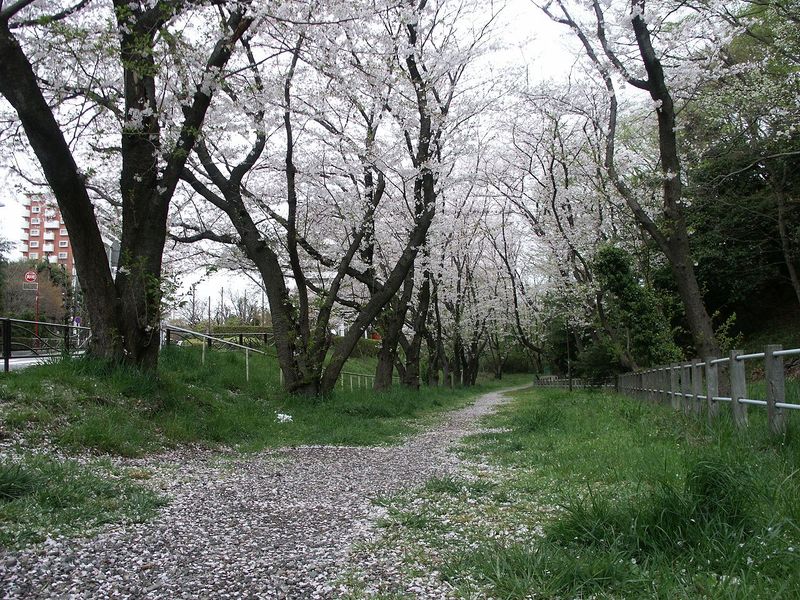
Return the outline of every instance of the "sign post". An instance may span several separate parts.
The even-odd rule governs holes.
[[[39,311],[39,296],[38,275],[36,271],[32,270],[28,270],[24,276],[24,280],[27,285],[25,289],[31,289],[35,290],[35,326],[34,324],[35,335],[38,342],[39,333],[38,329]]]

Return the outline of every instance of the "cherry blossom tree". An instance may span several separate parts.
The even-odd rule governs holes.
[[[17,1],[0,5],[0,93],[10,105],[25,135],[16,137],[22,150],[31,149],[56,199],[67,226],[93,332],[91,352],[103,358],[129,362],[152,370],[156,366],[159,346],[162,253],[165,241],[168,208],[185,164],[203,126],[211,100],[240,41],[256,19],[246,2],[220,3],[214,6],[179,1],[91,3],[81,0],[74,3]],[[119,181],[115,190],[98,194],[116,206],[121,214],[121,256],[116,278],[109,267],[94,202],[98,197],[94,168],[112,168]]]
[[[664,61],[684,56],[683,67],[699,62],[695,42],[704,37],[714,39],[718,32],[705,13],[694,12],[680,4],[667,3],[655,9],[641,0],[632,0],[628,3],[613,3],[606,8],[597,0],[593,0],[588,7],[555,0],[539,6],[554,21],[567,26],[573,31],[602,81],[608,104],[608,117],[605,135],[604,169],[610,182],[624,200],[640,226],[647,232],[667,258],[682,301],[697,353],[703,356],[719,354],[719,348],[695,273],[685,216],[685,203],[676,100],[676,89],[696,86],[698,71],[676,68],[669,72],[664,69]],[[633,88],[646,92],[653,103],[656,119],[662,203],[658,216],[648,213],[637,192],[619,169],[616,153],[619,100],[619,78]]]
[[[309,395],[330,392],[357,341],[406,282],[435,216],[440,159],[458,85],[485,31],[464,48],[456,46],[451,30],[460,20],[460,11],[448,12],[438,3],[421,2],[386,6],[379,11],[356,5],[346,14],[330,15],[318,9],[294,16],[264,36],[249,41],[247,79],[220,97],[220,111],[244,111],[249,129],[235,138],[239,148],[225,147],[207,133],[196,146],[196,160],[181,174],[194,193],[227,216],[229,225],[210,228],[203,225],[217,221],[200,210],[190,224],[182,213],[176,238],[186,241],[208,240],[235,245],[257,267],[269,300],[278,356],[287,390]],[[331,327],[337,304],[349,310],[351,320],[342,339],[332,346]],[[269,77],[261,66],[271,64]]]

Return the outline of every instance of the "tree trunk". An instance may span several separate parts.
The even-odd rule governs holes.
[[[402,296],[392,299],[384,310],[379,330],[382,334],[382,340],[375,372],[374,390],[385,390],[391,388],[394,368],[398,355],[397,351],[406,317],[409,302],[413,292],[414,278],[414,271],[412,267],[404,280]]]
[[[442,386],[453,388],[453,374],[450,367],[450,362],[447,357],[441,357],[442,375]]]
[[[105,254],[103,242],[83,180],[63,134],[39,88],[37,79],[27,58],[9,30],[7,23],[0,22],[0,91],[17,112],[28,140],[57,199],[65,224],[70,232],[82,232],[71,239],[76,266],[92,328],[91,353],[107,359],[122,360],[124,356],[121,332],[118,327],[121,306],[115,292],[113,280],[106,261],[97,259]]]
[[[387,334],[382,336],[381,347],[378,354],[375,372],[373,388],[378,391],[384,391],[391,388],[395,362],[397,355],[397,335],[392,338]]]
[[[405,372],[401,380],[404,386],[414,389],[419,389],[420,383],[420,364],[422,343],[426,336],[426,325],[430,300],[430,281],[427,272],[418,297],[416,312],[413,323],[414,332],[411,341],[403,346],[406,359],[405,364]]]
[[[692,335],[697,356],[720,356],[720,348],[716,339],[711,319],[705,307],[695,273],[689,249],[688,237],[686,233],[685,223],[681,222],[683,228],[674,232],[669,241],[667,256],[686,315],[687,321]]]
[[[439,387],[439,367],[440,363],[435,341],[430,331],[426,331],[426,335],[425,338],[428,356],[428,360],[424,375],[424,383],[428,386],[435,387]]]
[[[686,313],[687,320],[694,339],[695,349],[698,356],[718,356],[720,351],[713,329],[712,321],[706,309],[695,274],[682,202],[681,162],[678,149],[676,119],[674,103],[667,85],[662,65],[652,46],[651,37],[644,16],[644,0],[633,0],[632,5],[633,14],[632,23],[637,43],[647,75],[647,89],[656,106],[661,167],[663,178],[663,197],[666,235],[648,218],[643,220],[638,211],[633,211],[667,256]]]

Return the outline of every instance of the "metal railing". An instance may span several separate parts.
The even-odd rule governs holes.
[[[344,371],[341,371],[339,375],[339,381],[341,389],[346,389],[346,381],[349,381],[349,387],[350,391],[357,389],[369,389],[374,387],[375,379],[375,375]],[[397,376],[392,376],[392,383],[399,383],[401,379]]]
[[[162,329],[164,345],[169,346],[174,342],[178,345],[187,340],[195,338],[201,340],[200,345],[202,349],[201,360],[203,365],[205,364],[206,350],[207,347],[211,348],[211,343],[215,342],[220,345],[222,349],[244,350],[245,356],[245,369],[246,381],[249,381],[250,368],[249,363],[250,353],[254,353],[266,356],[273,356],[275,355],[246,345],[228,341],[211,335],[201,333],[188,329],[172,325],[164,325]]]
[[[561,378],[552,376],[538,376],[534,381],[534,386],[539,387],[565,389],[571,390],[574,389],[615,389],[616,385],[612,381],[577,378]]]
[[[253,352],[267,356],[275,357],[275,353],[266,352],[242,343],[247,341],[248,337],[256,337],[260,339],[266,339],[260,336],[269,335],[271,340],[271,334],[241,332],[221,334],[204,334],[188,329],[172,325],[163,325],[163,338],[164,346],[179,345],[188,340],[194,338],[202,341],[202,358],[204,365],[206,348],[212,348],[212,344],[218,343],[224,350],[230,348],[245,351],[246,363],[246,377],[249,382],[249,353]],[[373,387],[375,379],[374,374],[369,374],[345,371],[340,371],[338,382],[341,388],[346,390],[349,385],[350,392],[359,389],[367,389]],[[224,340],[222,336],[239,336],[239,343]],[[283,371],[279,367],[280,385],[284,386],[284,378]],[[399,383],[400,379],[397,375],[392,377],[393,382]]]
[[[0,318],[1,338],[0,348],[5,373],[9,371],[13,360],[17,359],[48,358],[62,356],[66,354],[81,354],[87,349],[91,336],[91,329],[87,327],[46,322],[6,318]]]
[[[727,357],[710,357],[704,360],[695,359],[691,362],[667,365],[618,376],[618,388],[620,393],[645,400],[669,402],[674,409],[697,415],[705,412],[710,420],[719,416],[721,404],[730,404],[734,423],[741,428],[748,427],[748,406],[766,407],[768,426],[771,433],[779,435],[785,433],[787,410],[800,410],[800,404],[786,402],[786,377],[784,369],[784,357],[800,355],[800,348],[783,350],[780,345],[768,345],[763,352],[747,354],[733,349]],[[763,398],[748,398],[745,362],[763,360],[765,392]]]
[[[238,331],[240,332],[208,333],[203,333],[204,342],[210,349],[215,341],[224,342],[235,340],[241,346],[247,346],[253,348],[271,345],[274,343],[274,334],[270,331],[259,332],[247,331]],[[202,333],[172,325],[165,325],[166,343],[169,346],[172,342],[172,330],[180,333],[177,337],[177,341],[181,341],[181,334],[184,332]]]

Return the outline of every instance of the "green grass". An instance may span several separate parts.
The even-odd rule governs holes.
[[[478,393],[501,386],[492,381],[467,389],[423,389],[417,392],[398,387],[381,394],[368,389],[338,389],[330,398],[314,399],[289,396],[280,389],[278,368],[273,358],[256,355],[250,357],[250,381],[245,380],[244,357],[240,354],[208,351],[203,366],[199,348],[169,348],[161,354],[158,378],[126,368],[113,367],[88,359],[69,359],[8,374],[0,378],[0,422],[4,428],[20,431],[33,442],[42,436],[50,437],[66,450],[136,456],[184,443],[223,444],[251,450],[275,446],[310,444],[368,445],[392,442],[412,431],[421,419],[461,405]],[[360,359],[352,368],[369,374],[369,359]],[[292,422],[278,423],[277,413],[292,415]],[[505,386],[513,384],[514,379],[501,382]]]
[[[454,480],[434,480],[410,496],[381,500],[389,509],[390,544],[427,549],[423,560],[416,554],[409,564],[426,563],[436,569],[466,597],[521,598],[800,598],[800,423],[792,422],[785,437],[770,438],[762,411],[751,410],[751,428],[736,432],[726,415],[711,428],[701,420],[677,414],[666,406],[649,404],[609,394],[550,390],[516,392],[514,401],[488,420],[495,430],[472,437],[462,450],[465,456],[481,458],[474,468],[480,476],[486,460],[500,470],[484,474],[483,490],[468,491]],[[405,513],[416,513],[428,521],[425,532],[403,527],[403,522],[415,521]]]
[[[137,484],[126,470],[116,469],[105,463],[95,462],[87,465],[70,460],[59,460],[37,455],[26,455],[15,461],[6,459],[0,462],[0,547],[14,548],[41,541],[49,536],[82,534],[108,522],[131,521],[138,522],[151,517],[163,501],[152,492]]]

